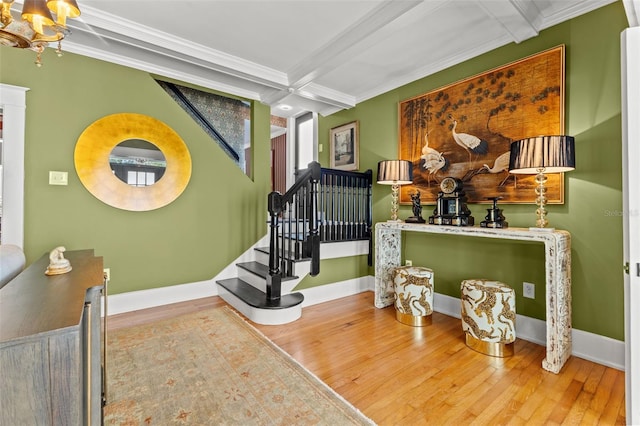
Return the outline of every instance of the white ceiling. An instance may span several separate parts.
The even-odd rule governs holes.
[[[63,43],[64,50],[128,66],[262,102],[272,107],[272,114],[285,117],[309,110],[328,115],[511,42],[517,43],[535,36],[544,29],[611,3],[615,0],[211,0],[78,0],[82,13],[81,18],[67,21],[73,32]],[[631,25],[637,25],[638,0],[623,0]],[[293,106],[289,112],[277,108],[283,104]]]

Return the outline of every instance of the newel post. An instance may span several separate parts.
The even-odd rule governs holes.
[[[318,200],[318,195],[319,183],[321,179],[321,165],[317,162],[313,162],[308,165],[311,170],[310,195],[310,208],[309,220],[310,224],[309,233],[309,242],[311,249],[311,262],[310,275],[315,276],[319,273],[320,267],[320,246]]]
[[[268,209],[270,217],[270,235],[269,258],[269,274],[266,278],[266,294],[268,299],[272,300],[281,298],[281,276],[279,267],[280,263],[279,258],[278,230],[279,226],[279,216],[282,211],[282,195],[278,192],[271,192],[268,196]]]

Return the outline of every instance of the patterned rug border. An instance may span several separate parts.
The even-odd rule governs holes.
[[[114,356],[110,357],[112,363],[117,359],[123,359],[128,362],[118,364],[116,370],[109,378],[109,400],[105,408],[105,424],[141,424],[141,420],[151,423],[151,415],[138,417],[143,413],[157,413],[152,418],[168,419],[152,408],[162,406],[162,401],[173,401],[177,398],[184,402],[182,398],[193,399],[199,396],[176,387],[176,397],[168,396],[153,399],[157,389],[166,388],[165,383],[173,385],[174,379],[165,382],[159,381],[155,377],[165,377],[163,370],[158,370],[159,364],[153,359],[160,359],[172,350],[163,348],[167,345],[173,345],[182,343],[181,348],[195,348],[201,355],[196,360],[206,360],[201,364],[196,364],[195,370],[200,370],[205,377],[210,368],[221,362],[226,365],[231,361],[235,363],[240,362],[249,370],[230,370],[237,372],[222,381],[226,383],[240,371],[244,380],[249,378],[244,374],[251,371],[253,376],[256,365],[261,373],[252,381],[233,382],[250,393],[241,399],[247,404],[248,410],[255,413],[252,418],[260,424],[265,424],[263,415],[273,411],[278,412],[277,406],[266,405],[255,397],[262,397],[265,389],[269,390],[274,378],[285,376],[292,380],[291,384],[284,382],[277,389],[289,389],[284,393],[289,409],[282,408],[278,409],[286,414],[279,420],[280,424],[295,424],[284,420],[288,415],[306,424],[332,424],[329,418],[339,419],[360,425],[375,425],[375,423],[323,381],[270,339],[239,313],[230,307],[222,306],[188,313],[152,322],[119,329],[111,332],[109,338]],[[177,370],[176,375],[172,372],[170,377],[174,377],[186,384],[190,382],[178,374],[191,365],[189,372],[194,370],[190,354],[178,352],[172,359],[173,364],[166,364],[170,371]],[[216,386],[211,387],[211,383],[216,383],[220,372],[204,383],[209,383],[210,393],[217,394],[228,389],[220,382],[222,387]],[[238,359],[236,342],[255,342],[247,346],[248,352],[243,349]],[[214,408],[225,403],[225,398],[212,400],[208,398],[207,410],[213,404]],[[224,328],[213,328],[210,333],[203,325],[210,321]],[[205,418],[210,418],[210,411],[203,412],[197,407],[193,407],[196,416],[201,416],[206,412]],[[195,339],[202,339],[202,335],[206,338],[202,346],[196,342],[194,347],[188,344]],[[269,370],[282,373],[264,376],[265,367]],[[228,418],[223,424],[236,424],[234,420]],[[255,351],[264,353],[257,358],[251,356]],[[303,406],[289,405],[296,400]],[[115,399],[111,394],[114,389],[118,389]],[[313,412],[316,420],[306,417]],[[188,332],[193,324],[195,333]],[[151,369],[146,369],[140,365],[150,365]],[[230,340],[227,346],[225,336],[229,336]],[[258,406],[251,405],[251,401],[258,402]],[[230,329],[226,330],[223,323],[227,323]],[[175,401],[168,405],[175,407]],[[234,335],[241,340],[233,340]],[[247,355],[247,362],[251,364],[244,364]],[[220,413],[229,411],[225,408]],[[257,395],[252,392],[260,390]],[[205,354],[215,355],[213,358]],[[250,361],[263,359],[266,361]],[[227,371],[226,367],[219,371]],[[246,332],[244,336],[240,329]],[[272,359],[268,354],[274,354]],[[275,379],[279,384],[281,379]],[[237,329],[237,334],[232,332]],[[278,419],[277,415],[272,420]]]
[[[301,373],[308,376],[313,380],[318,382],[324,388],[326,392],[331,393],[336,398],[341,401],[365,421],[372,425],[376,425],[376,423],[371,420],[352,404],[333,389],[289,354],[277,345],[259,330],[254,327],[249,321],[242,316],[238,312],[227,306],[223,306],[215,309],[224,309],[233,316],[236,320],[241,322],[248,326],[251,332],[261,338],[276,351],[280,353],[286,360],[297,367]]]

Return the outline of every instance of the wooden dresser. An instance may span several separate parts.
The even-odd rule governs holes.
[[[70,262],[73,270],[65,274],[48,276],[44,273],[49,263],[49,256],[45,254],[0,290],[0,425],[100,425],[102,421],[101,298],[104,282],[102,257],[94,256],[93,250],[66,251],[64,255]]]

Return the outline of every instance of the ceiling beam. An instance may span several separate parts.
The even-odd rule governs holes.
[[[630,27],[640,26],[640,0],[623,0],[623,3],[627,17],[628,22]]]
[[[529,0],[524,1],[522,0],[497,1],[493,0],[482,0],[477,3],[487,14],[498,22],[512,38],[512,41],[519,43],[525,40],[538,35],[541,23],[539,19],[540,11],[534,2]]]
[[[358,48],[358,44],[374,33],[378,31],[386,25],[424,1],[425,0],[393,0],[382,2],[344,31],[338,34],[324,46],[312,52],[301,60],[288,73],[290,87],[297,89],[307,85],[323,75],[337,67]]]
[[[179,38],[169,33],[145,26],[122,17],[117,16],[83,5],[82,10],[82,19],[67,22],[75,37],[75,32],[82,32],[96,36],[91,45],[99,49],[101,43],[105,49],[108,43],[115,40],[127,44],[133,49],[140,49],[171,57],[184,61],[190,61],[186,58],[197,58],[197,65],[207,67],[213,70],[268,86],[281,89],[289,87],[289,79],[285,73],[203,45]]]

